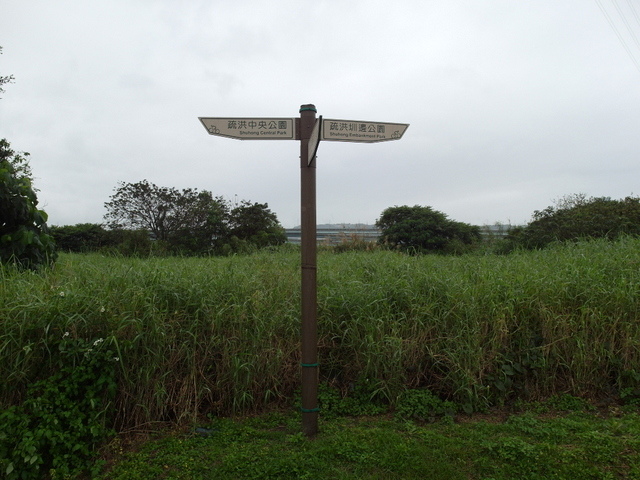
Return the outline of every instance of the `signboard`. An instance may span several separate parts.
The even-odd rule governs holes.
[[[300,118],[248,118],[198,117],[209,134],[230,138],[252,140],[300,140],[301,202],[301,361],[301,408],[303,432],[309,436],[314,436],[318,429],[318,376],[317,289],[317,245],[316,212],[316,169],[313,163],[320,141],[377,142],[400,139],[409,125],[381,122],[324,119],[320,116],[316,118],[317,110],[313,104],[300,106]]]
[[[350,120],[324,119],[322,129],[322,140],[333,141],[362,142],[377,142],[400,139],[410,124],[399,124],[383,122],[358,121]]]
[[[320,140],[320,134],[322,127],[322,116],[320,116],[315,122],[308,144],[308,167],[312,162],[316,155]]]
[[[209,134],[213,135],[245,140],[291,140],[295,139],[295,120],[292,118],[266,118],[256,117],[246,118],[234,117],[230,118],[214,117],[199,117],[199,119]]]

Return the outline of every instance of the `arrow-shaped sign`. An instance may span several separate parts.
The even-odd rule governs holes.
[[[324,119],[322,129],[322,140],[333,141],[362,142],[377,142],[393,140],[397,140],[401,138],[409,125],[384,122],[378,122],[347,120]]]
[[[212,135],[220,136],[244,140],[291,140],[295,139],[295,120],[292,118],[269,118],[253,117],[249,118],[233,117],[228,118],[218,117],[199,117],[199,119],[207,131]]]

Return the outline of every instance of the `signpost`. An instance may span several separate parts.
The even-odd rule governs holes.
[[[319,410],[317,402],[318,379],[317,336],[317,249],[316,226],[316,154],[320,141],[377,142],[400,139],[409,125],[383,122],[375,122],[316,118],[317,110],[313,104],[300,106],[300,119],[287,118],[198,117],[209,134],[244,140],[260,140],[269,139],[300,140],[301,196],[301,311],[302,321],[301,332],[302,428],[305,435],[314,436],[318,429],[318,414]]]

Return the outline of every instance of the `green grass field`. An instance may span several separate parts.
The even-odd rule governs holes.
[[[105,480],[152,480],[163,478],[190,480],[261,479],[349,479],[518,480],[587,480],[640,479],[640,414],[630,413],[603,417],[592,412],[579,411],[556,414],[519,413],[503,418],[497,416],[422,424],[386,417],[340,417],[321,422],[319,435],[314,439],[305,438],[299,431],[299,418],[292,414],[272,413],[240,420],[216,419],[204,428],[165,432],[118,455],[121,444],[113,443],[110,447],[111,462],[101,478]]]

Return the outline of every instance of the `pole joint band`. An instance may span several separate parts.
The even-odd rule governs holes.
[[[319,363],[310,363],[312,364],[305,363],[301,363],[301,366],[304,367],[319,367]]]
[[[321,411],[319,410],[321,409],[317,407],[315,408],[309,409],[301,408],[301,412],[304,413],[313,413]]]

